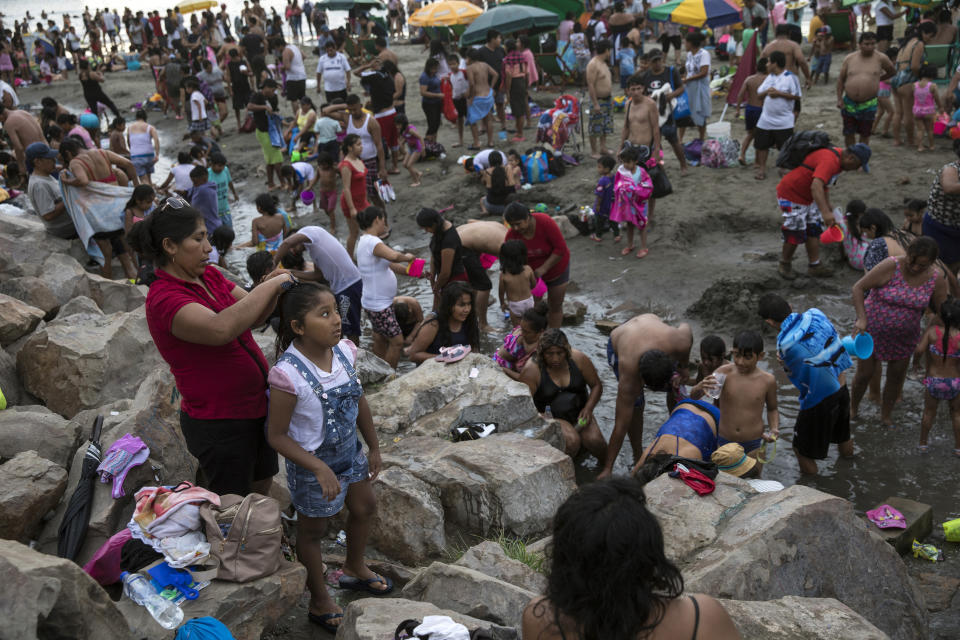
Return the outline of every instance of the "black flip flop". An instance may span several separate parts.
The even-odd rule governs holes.
[[[312,623],[317,625],[329,633],[336,634],[340,624],[336,625],[330,624],[330,621],[339,618],[343,619],[343,613],[332,613],[320,615],[308,612],[308,620]]]
[[[339,577],[338,586],[343,589],[366,592],[376,596],[386,595],[392,592],[394,586],[390,578],[374,574],[374,577],[369,579],[361,579],[345,575]],[[377,582],[382,583],[387,585],[385,589],[376,589],[372,585]]]

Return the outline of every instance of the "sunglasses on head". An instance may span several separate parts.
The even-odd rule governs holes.
[[[169,208],[178,210],[190,206],[188,202],[178,195],[171,195],[164,199],[160,207],[160,212],[165,211]]]

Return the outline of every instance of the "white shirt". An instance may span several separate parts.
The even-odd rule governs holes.
[[[346,89],[346,75],[351,69],[350,65],[346,57],[341,53],[337,52],[332,58],[325,54],[320,57],[318,61],[316,73],[322,74],[322,79],[324,91],[342,91]]]
[[[795,100],[769,96],[764,99],[761,115],[756,126],[765,130],[781,130],[792,129],[795,123],[795,116],[793,111],[795,104]],[[784,70],[780,75],[768,74],[758,89],[758,94],[762,94],[765,90],[773,89],[801,97],[801,87],[797,76],[789,71]]]
[[[449,77],[451,83],[452,93],[452,99],[464,98],[469,89],[469,83],[464,72],[458,68],[457,72],[452,72]]]
[[[13,106],[16,107],[20,104],[18,96],[15,90],[9,84],[4,81],[0,80],[0,100],[4,94],[10,94],[13,102]]]
[[[322,402],[300,372],[287,362],[280,361],[269,371],[268,380],[271,387],[296,395],[296,401],[288,429],[288,435],[307,451],[314,452],[323,442],[325,420]],[[343,364],[334,352],[330,372],[323,371],[291,344],[285,351],[299,358],[324,389],[331,389],[349,383],[350,377]],[[353,366],[356,362],[357,348],[350,340],[344,339],[337,345],[340,351]]]
[[[893,0],[877,0],[873,8],[873,14],[875,17],[877,26],[887,26],[891,25],[895,22],[884,14],[880,9],[885,8],[894,14],[897,12],[894,6]]]
[[[191,119],[194,121],[201,120],[207,118],[204,95],[198,91],[193,91],[190,96],[191,114]]]
[[[306,79],[306,72],[301,51],[298,47],[288,44],[286,48],[292,52],[292,57],[289,70],[287,72],[287,80],[298,81]]]
[[[178,191],[187,191],[193,187],[192,181],[189,174],[198,165],[190,164],[179,164],[172,167],[170,171],[174,176],[174,188]]]
[[[503,158],[503,165],[507,165],[505,154],[494,149],[486,149],[479,152],[473,157],[473,165],[475,169],[484,170],[490,167],[489,158],[491,153],[495,152],[500,153]]]
[[[301,183],[308,183],[313,180],[315,173],[313,166],[305,162],[293,162],[291,165],[295,171],[299,175]]]
[[[702,48],[695,53],[687,52],[686,56],[685,67],[688,76],[698,74],[701,68],[705,66],[708,68],[708,75],[704,78],[699,79],[709,83],[709,68],[711,64],[711,57],[709,51]]]
[[[361,273],[337,238],[324,229],[318,226],[307,226],[296,231],[309,239],[311,243],[304,245],[316,269],[320,271],[328,282],[332,291],[336,294],[340,293],[361,280]]]
[[[375,236],[365,233],[358,239],[355,252],[357,259],[357,264],[363,283],[363,290],[361,300],[361,305],[365,310],[377,312],[387,309],[392,303],[397,291],[397,280],[396,275],[390,268],[390,261],[373,255],[373,250],[378,244],[382,244],[382,240]]]

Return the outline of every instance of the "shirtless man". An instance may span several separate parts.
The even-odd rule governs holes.
[[[800,75],[801,70],[806,81],[805,89],[809,89],[811,85],[811,75],[809,66],[800,45],[790,39],[790,24],[781,24],[776,27],[776,38],[764,47],[760,55],[769,59],[770,54],[774,51],[782,51],[786,58],[785,69],[796,75]],[[795,112],[799,112],[799,99],[797,105]]]
[[[470,49],[467,53],[468,63],[465,72],[469,87],[466,97],[468,106],[467,121],[471,128],[473,139],[471,150],[479,150],[479,132],[478,123],[482,121],[486,130],[488,148],[493,146],[493,127],[491,115],[491,111],[494,105],[494,95],[491,86],[496,84],[500,75],[487,64],[482,61],[477,49]]]
[[[41,128],[37,119],[26,111],[7,109],[0,103],[0,121],[9,138],[22,174],[27,175],[25,160],[25,149],[34,142],[46,142]]]
[[[484,275],[470,272],[476,270],[477,266],[472,257],[467,261],[466,257],[464,263],[468,270],[468,275],[472,280],[481,281],[485,278],[489,281],[487,270],[493,263],[493,258],[499,255],[501,247],[505,240],[507,229],[501,222],[472,220],[456,228],[463,247],[476,255]],[[476,287],[476,301],[478,317],[481,321],[481,330],[488,326],[486,321],[491,289]]]
[[[895,72],[894,65],[886,55],[876,50],[877,44],[877,35],[871,32],[865,32],[860,35],[858,51],[850,54],[844,59],[837,82],[837,108],[841,110],[844,137],[846,146],[854,144],[857,133],[861,142],[868,145],[878,107],[879,82],[891,78]]]
[[[757,458],[762,441],[772,442],[779,436],[779,415],[777,405],[777,384],[773,374],[757,368],[757,362],[763,355],[763,338],[757,331],[745,330],[736,335],[733,344],[734,363],[721,366],[704,381],[717,387],[717,374],[725,375],[719,395],[720,421],[718,432],[718,447],[731,442],[736,442],[742,445],[746,454]],[[763,414],[766,406],[769,434],[765,433]]]
[[[615,153],[607,148],[606,136],[613,133],[612,100],[612,78],[609,66],[609,60],[611,53],[611,44],[609,40],[602,39],[595,43],[595,55],[586,66],[586,79],[591,105],[591,110],[589,118],[589,135],[592,154],[591,158],[598,159],[603,155],[615,155]]]
[[[644,387],[657,391],[666,391],[668,409],[672,410],[676,402],[676,389],[687,381],[689,355],[693,342],[693,332],[687,323],[674,327],[667,325],[656,314],[644,314],[635,317],[613,330],[607,344],[607,360],[619,381],[617,393],[614,428],[610,438],[605,464],[597,479],[610,476],[626,435],[629,434],[634,463],[643,454],[643,412],[645,404]]]
[[[661,148],[661,130],[659,124],[658,104],[646,95],[646,86],[641,73],[636,73],[627,80],[627,94],[630,99],[625,109],[626,115],[623,128],[620,149],[628,142],[633,146],[644,145],[650,147],[650,157],[659,159]],[[656,201],[652,196],[648,201],[647,212],[648,222],[652,219]]]
[[[755,128],[762,112],[763,100],[758,95],[758,89],[765,79],[767,75],[766,67],[767,59],[762,57],[757,62],[757,72],[747,77],[741,87],[736,100],[736,119],[740,116],[741,105],[746,101],[745,114],[745,121],[746,135],[741,145],[739,161],[741,165],[746,165],[746,151],[753,140]]]

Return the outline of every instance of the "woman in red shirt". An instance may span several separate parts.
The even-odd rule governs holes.
[[[339,166],[343,189],[341,196],[341,208],[347,221],[349,233],[347,243],[347,250],[350,257],[354,260],[354,250],[359,234],[359,227],[356,221],[357,212],[370,206],[367,197],[367,169],[360,156],[363,146],[362,140],[358,134],[348,134],[344,139],[342,146],[344,157]]]
[[[146,316],[149,329],[160,354],[168,362],[181,397],[180,426],[189,451],[199,461],[207,489],[219,494],[267,493],[273,476],[278,472],[277,454],[267,444],[264,428],[267,411],[267,363],[249,328],[262,324],[275,307],[278,295],[297,281],[288,273],[269,279],[248,293],[224,278],[207,260],[211,249],[202,214],[178,197],[170,197],[157,211],[132,227],[127,239],[138,252],[154,261],[156,277],[146,298]]]
[[[521,240],[527,246],[527,260],[537,277],[543,279],[548,289],[547,299],[549,307],[548,323],[551,328],[559,328],[562,323],[562,307],[569,278],[570,252],[562,233],[557,225],[549,215],[542,213],[531,213],[526,206],[516,201],[507,206],[503,216],[510,228],[504,241],[516,239]]]

